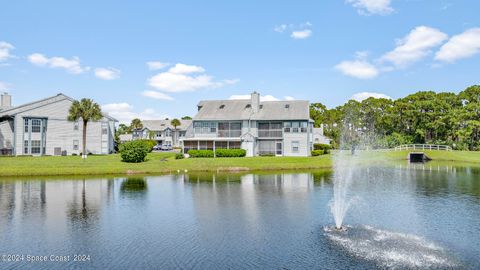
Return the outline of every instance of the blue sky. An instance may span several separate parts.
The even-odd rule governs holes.
[[[448,91],[458,92],[471,85],[480,83],[480,1],[454,0],[364,0],[294,1],[245,1],[116,1],[4,1],[0,10],[0,91],[9,91],[17,105],[56,94],[61,92],[75,98],[90,97],[102,105],[105,110],[123,122],[137,116],[146,119],[194,115],[197,102],[202,99],[226,99],[243,96],[257,89],[267,99],[307,99],[313,102],[319,101],[330,107],[342,104],[353,96],[360,98],[374,94],[397,98],[421,90]]]

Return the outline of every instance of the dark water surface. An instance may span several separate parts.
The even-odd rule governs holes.
[[[370,168],[356,177],[351,193],[355,200],[345,219],[348,229],[345,233],[331,230],[333,220],[329,206],[332,195],[331,172],[326,172],[226,175],[198,174],[120,178],[74,179],[0,179],[0,269],[175,269],[360,269],[385,268],[480,269],[480,172],[479,168],[429,164],[411,167],[406,165],[386,168]],[[70,256],[67,262],[52,262],[50,255]],[[47,262],[29,262],[29,256],[47,256]],[[7,255],[18,255],[18,262],[8,262],[12,257]],[[82,262],[74,261],[75,255],[87,255],[78,257],[87,261]]]

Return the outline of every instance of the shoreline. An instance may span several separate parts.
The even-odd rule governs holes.
[[[183,173],[251,173],[264,171],[268,172],[277,171],[322,170],[329,170],[333,168],[332,154],[315,157],[270,157],[226,158],[194,158],[175,160],[174,153],[150,153],[144,163],[125,163],[121,161],[119,155],[91,156],[84,160],[77,156],[12,157],[0,157],[0,178],[33,177],[88,176],[114,176],[161,175]],[[430,151],[423,151],[435,162],[453,162],[457,165],[467,164],[480,166],[480,152],[442,151]],[[409,151],[392,151],[388,152],[371,152],[363,157],[365,162],[384,163],[406,161],[406,157]]]

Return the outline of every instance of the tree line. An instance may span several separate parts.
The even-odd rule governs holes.
[[[370,145],[375,148],[390,148],[398,145],[414,143],[421,144],[437,144],[448,145],[457,150],[470,150],[475,151],[480,150],[480,85],[474,85],[457,94],[449,92],[420,91],[402,98],[394,100],[372,97],[359,102],[351,99],[343,105],[330,109],[321,103],[311,103],[310,108],[310,115],[314,122],[316,127],[324,126],[324,134],[332,139],[334,147],[339,147],[342,139],[344,144],[355,144],[355,140],[360,136],[371,138]]]

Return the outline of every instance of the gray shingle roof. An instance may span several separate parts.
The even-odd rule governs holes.
[[[57,94],[57,95],[28,103],[21,105],[13,107],[0,111],[0,117],[11,116],[22,112],[31,110],[42,106],[51,104],[59,101],[66,100],[73,101],[75,100],[61,93]],[[119,121],[109,115],[107,113],[103,112],[103,116],[113,121],[117,122]]]
[[[142,120],[143,128],[147,128],[148,130],[155,131],[161,131],[166,129],[169,128],[173,130],[174,128],[171,124],[171,119],[169,120]],[[192,121],[193,120],[183,120],[179,119],[180,123],[181,121],[181,125],[177,126],[177,130],[185,130],[191,125]]]
[[[250,99],[243,100],[222,100],[200,101],[198,105],[201,108],[193,119],[196,120],[266,120],[310,120],[309,109],[309,101],[304,100],[282,101],[268,101],[260,102],[260,107],[257,113],[254,113],[250,103],[252,103]]]

